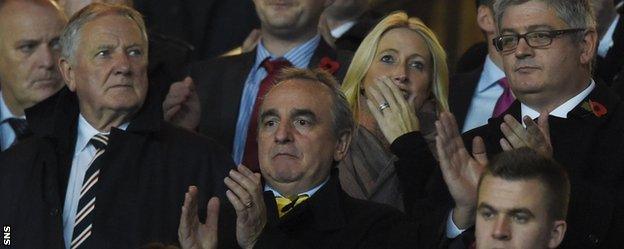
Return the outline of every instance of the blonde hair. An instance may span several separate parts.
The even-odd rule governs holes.
[[[359,97],[362,82],[377,52],[377,48],[382,36],[389,30],[397,28],[407,28],[417,33],[424,39],[432,57],[433,70],[431,90],[436,100],[437,112],[449,110],[448,103],[448,70],[445,50],[440,44],[434,32],[427,27],[420,19],[414,17],[410,18],[405,12],[396,12],[387,16],[377,24],[363,40],[355,53],[344,79],[341,89],[344,93],[351,108],[356,121],[358,120],[359,106]]]

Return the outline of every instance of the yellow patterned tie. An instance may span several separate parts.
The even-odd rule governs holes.
[[[298,205],[309,198],[310,197],[306,194],[302,194],[297,196],[294,200],[291,200],[287,198],[279,196],[275,198],[277,203],[278,213],[280,218],[285,214],[291,210],[292,210],[294,206]]]

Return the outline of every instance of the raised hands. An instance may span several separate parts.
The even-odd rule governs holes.
[[[200,104],[198,95],[195,90],[195,86],[192,79],[190,77],[186,77],[183,81],[174,82],[171,86],[164,101],[163,102],[164,120],[189,130],[195,130],[199,124],[200,118]]]
[[[407,133],[420,130],[420,124],[415,112],[413,103],[409,103],[405,98],[404,95],[388,76],[375,79],[374,85],[366,88],[368,99],[366,100],[369,110],[376,120],[380,129],[389,143],[391,143],[400,136]]]
[[[178,238],[182,249],[213,249],[217,248],[218,221],[219,211],[219,202],[218,198],[214,197],[210,199],[207,205],[207,216],[205,225],[200,223],[198,215],[198,199],[197,195],[198,189],[194,186],[190,186],[187,193],[185,194],[184,203],[182,210],[178,232]]]
[[[476,137],[473,141],[473,151],[472,156],[467,150],[460,135],[457,123],[453,115],[448,112],[443,112],[435,124],[437,132],[436,141],[436,146],[439,162],[443,177],[454,200],[456,205],[453,214],[453,220],[455,224],[461,228],[467,228],[474,223],[477,200],[477,187],[479,179],[485,168],[488,162],[484,143],[480,137]]]
[[[258,173],[254,173],[243,165],[239,165],[236,170],[231,170],[228,177],[224,179],[225,184],[230,189],[226,191],[227,197],[233,206],[237,214],[236,229],[236,235],[239,246],[244,249],[253,248],[264,228],[267,222],[266,209],[263,199],[263,193],[261,185],[261,175]]]
[[[526,125],[526,129],[514,118],[510,115],[505,115],[504,119],[504,123],[502,123],[500,128],[505,137],[500,140],[500,144],[503,150],[507,151],[518,148],[524,147],[528,147],[548,157],[552,157],[553,150],[551,145],[548,120],[548,113],[543,113],[539,116],[537,125],[530,117],[526,116],[522,119]]]

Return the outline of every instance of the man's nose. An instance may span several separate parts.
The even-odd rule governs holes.
[[[508,219],[504,217],[500,217],[496,219],[493,229],[492,233],[492,237],[497,240],[510,240],[511,238],[511,233],[509,225],[509,219]]]
[[[291,124],[287,123],[280,123],[274,135],[274,140],[275,142],[280,144],[287,143],[292,141],[292,130],[293,128]]]
[[[534,48],[530,47],[526,39],[521,39],[523,38],[519,39],[518,44],[515,51],[515,56],[518,58],[522,58],[529,57],[534,55]]]
[[[114,57],[114,73],[117,75],[128,75],[131,73],[130,60],[128,55],[124,53],[120,53],[115,56]]]

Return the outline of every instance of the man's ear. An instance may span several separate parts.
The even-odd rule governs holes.
[[[482,5],[478,7],[477,12],[477,23],[481,30],[488,34],[492,34],[496,33],[496,23],[494,19],[494,15],[492,10],[488,7],[484,5]]]
[[[59,65],[59,69],[64,80],[68,88],[73,92],[75,92],[76,86],[76,85],[73,68],[72,69],[72,64],[67,59],[60,57],[58,65]]]
[[[338,140],[335,147],[334,156],[334,161],[341,161],[345,156],[346,155],[350,145],[353,134],[352,135],[353,130],[346,130],[339,134]]]
[[[580,59],[581,64],[591,64],[596,54],[596,51],[598,42],[598,38],[597,31],[593,29],[589,30],[585,31],[585,36],[584,34],[583,38],[580,43],[581,50]]]
[[[550,238],[548,242],[548,248],[557,248],[561,243],[565,235],[565,233],[567,229],[567,225],[566,221],[562,220],[558,220],[553,222],[553,225],[550,232]]]

